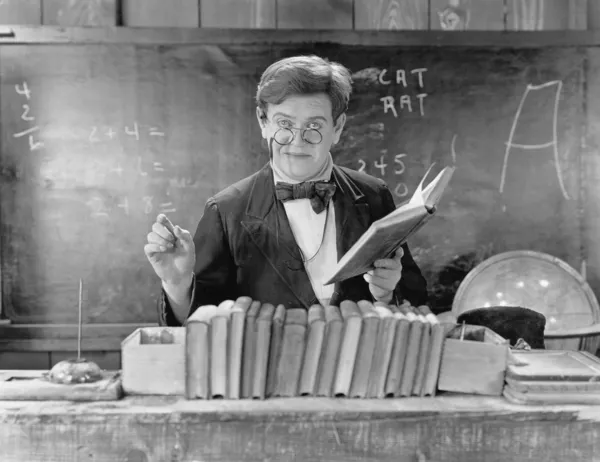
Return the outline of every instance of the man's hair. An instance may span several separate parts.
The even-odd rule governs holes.
[[[290,96],[324,93],[331,99],[333,121],[336,122],[339,116],[347,110],[352,87],[352,80],[350,72],[345,66],[314,55],[284,58],[270,65],[263,73],[257,89],[256,102],[265,117],[268,103],[279,104]]]

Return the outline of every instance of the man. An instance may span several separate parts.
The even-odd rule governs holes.
[[[393,211],[395,207],[391,193],[382,181],[368,175],[334,165],[329,149],[339,141],[345,123],[352,82],[350,72],[344,66],[313,56],[299,56],[281,60],[268,67],[262,75],[257,92],[257,119],[270,151],[270,162],[259,171],[220,192],[208,200],[194,236],[172,223],[162,214],[157,217],[144,250],[162,284],[163,291],[158,304],[160,325],[180,326],[194,310],[203,305],[215,304],[244,295],[264,303],[307,308],[316,303],[337,305],[344,300],[367,300],[399,303],[405,298],[415,305],[425,303],[427,299],[426,283],[407,246],[402,246],[392,258],[375,261],[369,273],[334,284],[324,285],[326,274],[368,228],[371,223]]]

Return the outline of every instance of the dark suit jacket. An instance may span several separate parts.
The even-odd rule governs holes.
[[[283,304],[287,307],[308,307],[319,303],[310,282],[283,206],[276,198],[271,166],[268,164],[258,172],[230,186],[208,200],[194,236],[196,252],[195,280],[192,291],[192,308],[188,316],[199,306],[211,304],[217,305],[224,300],[247,296],[262,303]],[[337,187],[333,200],[335,212],[338,260],[368,228],[371,223],[393,211],[395,207],[391,193],[383,181],[362,173],[334,165],[332,175]],[[426,283],[408,248],[404,245],[402,277],[394,291],[399,302],[406,298],[414,305],[427,303]],[[374,300],[362,275],[335,284],[331,304],[338,306],[342,300]],[[163,291],[158,301],[159,321],[161,325],[180,326]]]

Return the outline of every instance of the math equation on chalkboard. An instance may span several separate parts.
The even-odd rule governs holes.
[[[68,127],[38,123],[32,102],[34,95],[27,82],[23,82],[14,85],[14,90],[20,101],[21,111],[16,130],[11,136],[18,142],[23,141],[23,149],[39,157],[41,183],[47,188],[60,189],[76,188],[88,190],[85,201],[90,217],[100,219],[109,217],[117,213],[126,216],[140,213],[154,216],[159,213],[173,213],[177,211],[175,201],[172,197],[174,191],[197,187],[197,181],[170,171],[172,166],[162,153],[164,149],[163,141],[167,135],[161,127],[134,120],[124,125],[97,125],[87,126],[75,125]],[[83,158],[79,155],[87,151],[94,155]],[[45,150],[52,151],[61,155],[44,155]]]

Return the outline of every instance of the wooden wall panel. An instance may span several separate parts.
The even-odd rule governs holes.
[[[202,27],[238,28],[276,28],[276,0],[202,0],[200,4],[200,21]]]
[[[599,4],[598,0],[569,0],[569,24],[568,28],[574,30],[586,30],[587,28],[588,14],[589,4]]]
[[[569,15],[571,9],[569,4],[569,0],[507,0],[507,30],[564,30],[568,29],[570,24]]]
[[[588,4],[587,13],[587,27],[589,30],[600,29],[600,1],[596,0],[589,0]]]
[[[429,28],[429,2],[421,0],[354,0],[355,30],[425,30]]]
[[[48,370],[50,367],[50,358],[48,352],[0,352],[0,370]]]
[[[0,3],[0,24],[27,25],[40,25],[42,20],[41,3],[42,0],[2,0]]]
[[[117,0],[42,0],[43,8],[43,13],[42,20],[44,25],[77,26],[117,26]]]
[[[101,368],[107,370],[119,370],[121,367],[121,355],[120,351],[91,351],[83,353],[80,357],[93,361]],[[54,366],[58,361],[77,357],[77,352],[50,352],[50,367]]]
[[[505,26],[504,21],[504,2],[501,0],[430,0],[430,28],[433,30],[504,30]]]
[[[121,0],[122,4],[123,20],[123,25],[133,27],[199,27],[200,23],[199,10],[199,0]]]
[[[353,0],[277,0],[277,27],[281,29],[353,29]]]

